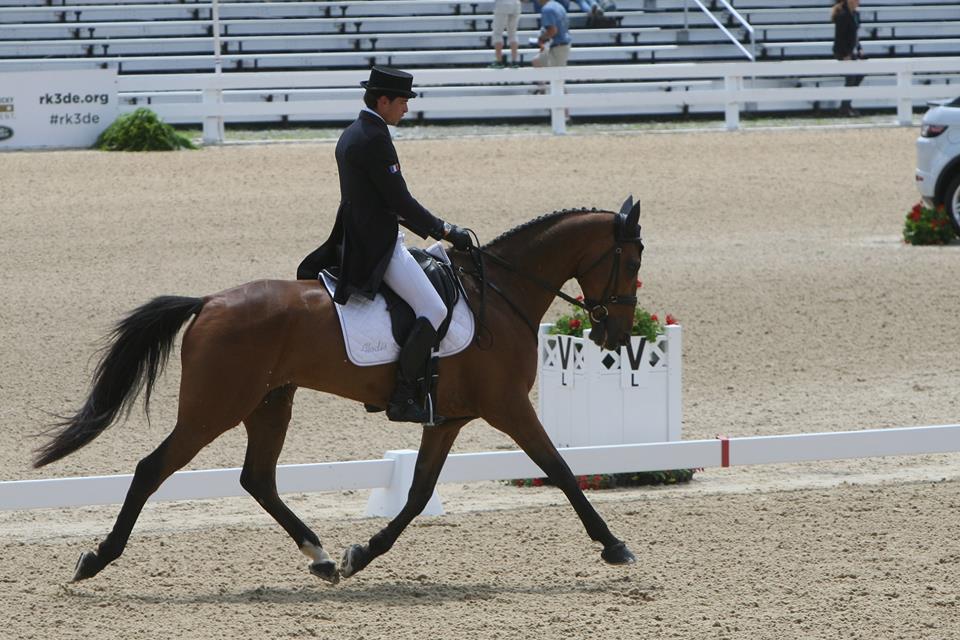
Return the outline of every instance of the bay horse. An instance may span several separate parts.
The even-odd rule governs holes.
[[[403,510],[365,544],[355,544],[345,549],[339,566],[323,548],[320,539],[279,499],[274,474],[289,423],[295,391],[301,386],[384,408],[395,383],[395,364],[359,368],[348,360],[332,298],[319,281],[256,281],[201,298],[161,295],[133,311],[116,325],[95,370],[89,394],[81,408],[55,425],[52,439],[37,450],[34,467],[45,466],[85,446],[119,418],[127,415],[141,390],[147,412],[152,386],[164,368],[178,331],[193,318],[183,335],[181,351],[182,375],[176,424],[160,445],[140,461],[113,528],[95,550],[82,552],[75,567],[73,581],[91,578],[122,553],[145,502],[163,482],[221,434],[243,422],[249,438],[239,483],[286,531],[309,560],[309,571],[332,584],[356,573],[390,549],[404,529],[426,507],[447,456],[462,427],[478,416],[510,437],[566,495],[591,539],[602,544],[601,559],[612,564],[630,564],[636,559],[624,542],[615,537],[580,489],[573,474],[548,437],[528,396],[538,369],[536,326],[557,294],[586,308],[592,317],[594,342],[611,349],[628,341],[636,302],[636,282],[642,254],[638,204],[629,198],[619,213],[594,209],[563,210],[543,215],[504,233],[486,245],[467,252],[449,251],[477,317],[477,339],[464,351],[439,361],[438,414],[452,417],[437,427],[424,427],[412,484]],[[559,291],[561,286],[575,277],[586,299],[582,303]]]

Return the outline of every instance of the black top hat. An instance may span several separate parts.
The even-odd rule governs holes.
[[[360,83],[364,89],[381,92],[387,94],[410,98],[414,98],[418,95],[412,89],[413,76],[406,72],[389,67],[375,66],[371,70],[369,80]]]

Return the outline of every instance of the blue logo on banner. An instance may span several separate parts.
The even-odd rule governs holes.
[[[6,140],[13,137],[14,133],[13,129],[9,127],[4,126],[0,126],[0,141]]]

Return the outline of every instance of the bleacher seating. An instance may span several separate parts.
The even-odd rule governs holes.
[[[492,0],[233,0],[217,4],[222,71],[359,69],[382,63],[410,68],[485,67],[492,61]],[[214,70],[214,6],[211,0],[0,0],[0,71],[46,68],[116,68],[120,74],[203,72]],[[614,24],[594,29],[572,2],[571,21],[574,41],[570,65],[745,60],[744,54],[694,3],[683,0],[616,0],[617,8],[606,13]],[[872,0],[861,7],[861,42],[869,57],[956,55],[960,48],[960,5],[954,0]],[[831,58],[833,32],[827,0],[735,0],[731,3],[753,28],[756,60]],[[525,65],[537,52],[527,41],[537,33],[538,19],[529,0],[525,0],[520,25],[521,56]],[[703,0],[744,47],[751,48],[748,32],[715,0]],[[681,90],[696,83],[653,83],[651,90]],[[297,95],[294,90],[279,99]]]
[[[409,67],[484,66],[491,60],[492,0],[283,0],[272,2],[252,0],[223,2],[218,5],[223,70],[361,68],[376,64],[395,64]],[[206,0],[33,0],[0,0],[0,68],[36,68],[41,65],[75,68],[117,67],[120,73],[208,71],[213,67],[213,4]],[[616,24],[615,28],[587,29],[583,13],[570,12],[575,41],[570,64],[714,60],[743,60],[743,53],[693,5],[680,0],[620,0],[617,9],[607,14]],[[947,55],[957,52],[960,41],[960,6],[948,0],[875,0],[861,9],[863,46],[870,56]],[[754,28],[758,60],[831,57],[832,29],[823,0],[788,0],[789,5],[773,0],[741,0],[733,4]],[[520,25],[524,61],[536,53],[527,43],[539,26],[531,5],[526,3]],[[711,9],[747,47],[748,34],[716,3]]]

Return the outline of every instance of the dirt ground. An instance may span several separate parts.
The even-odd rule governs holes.
[[[959,638],[960,622],[955,581],[960,564],[960,456],[946,455],[704,470],[688,486],[593,493],[597,507],[640,559],[630,568],[607,567],[559,492],[486,483],[439,487],[449,514],[415,521],[390,553],[336,588],[315,580],[286,534],[250,498],[147,505],[124,556],[91,581],[68,584],[77,555],[108,533],[117,507],[0,512],[0,542],[7,553],[0,574],[1,638],[516,638]],[[615,209],[629,192],[641,199],[645,244],[641,304],[651,311],[676,315],[684,326],[684,439],[960,423],[960,246],[909,248],[900,239],[903,216],[915,201],[913,128],[826,128],[807,130],[520,136],[396,140],[405,174],[415,196],[441,217],[474,228],[483,240],[550,210],[583,206]],[[40,471],[29,468],[37,433],[53,413],[74,409],[89,385],[97,341],[120,315],[158,294],[202,295],[252,279],[291,277],[300,259],[328,234],[339,198],[332,142],[224,147],[168,154],[111,154],[79,151],[0,154],[0,480],[126,473],[166,435],[175,417],[179,364],[174,360],[156,391],[149,424],[139,410],[75,455]],[[387,449],[416,448],[419,429],[368,416],[357,404],[301,391],[281,464],[379,458]],[[317,532],[336,558],[347,544],[364,541],[385,523],[363,518],[364,492],[291,496],[289,502]],[[236,428],[202,452],[189,468],[240,466],[246,439]],[[508,448],[513,444],[480,421],[464,430],[454,452]]]

